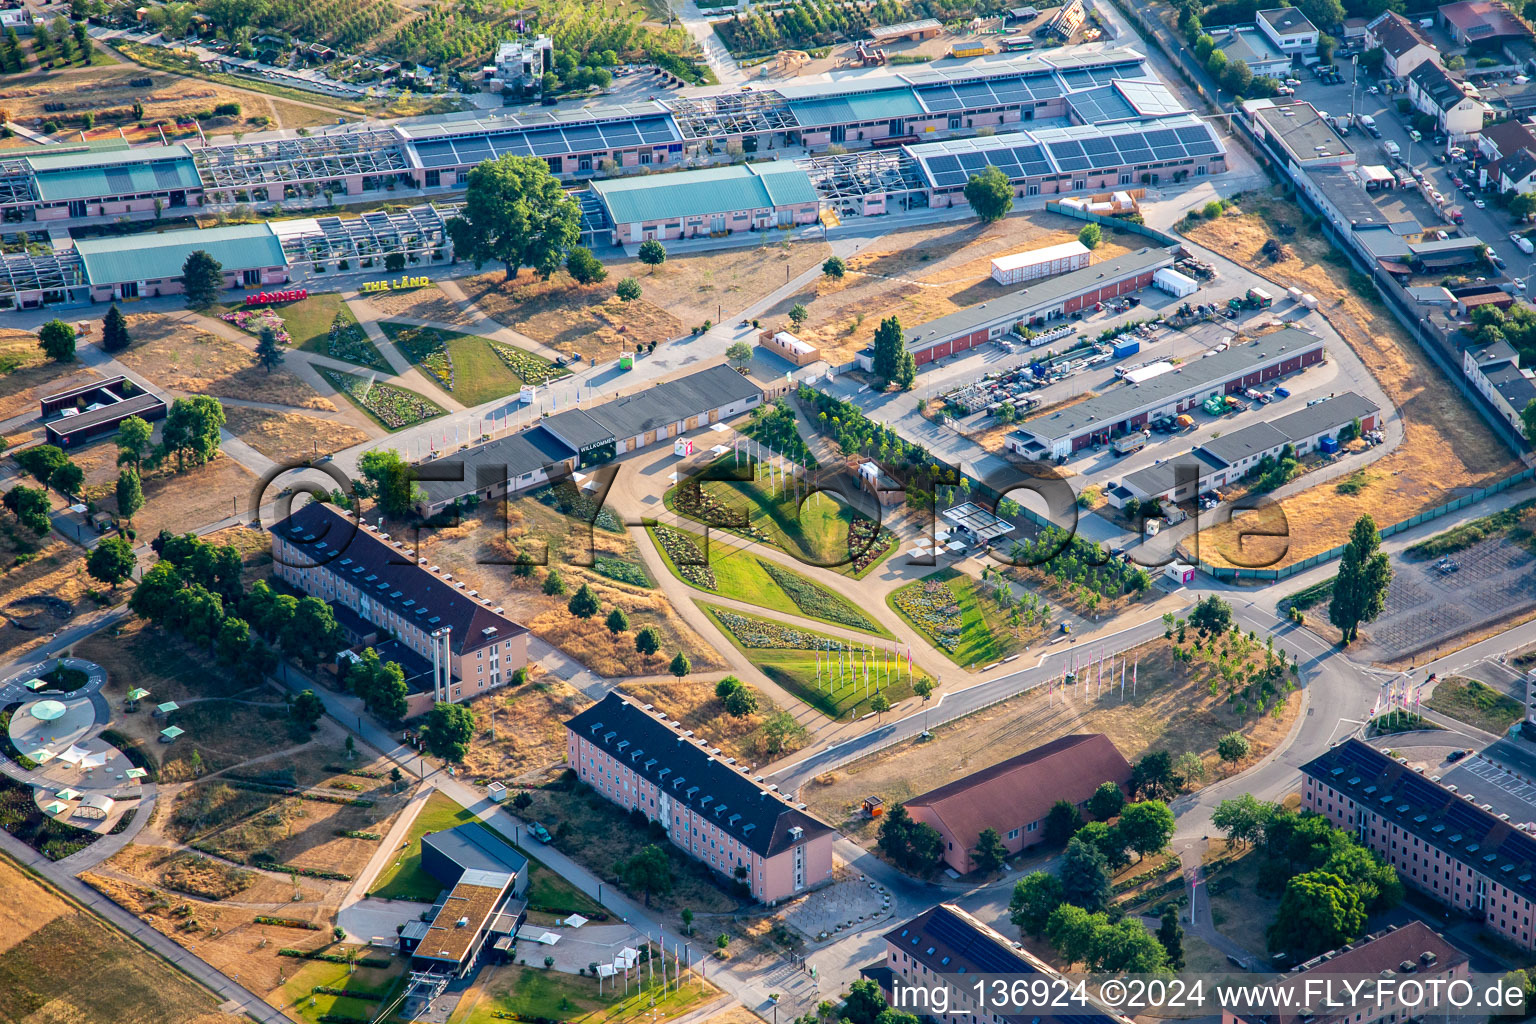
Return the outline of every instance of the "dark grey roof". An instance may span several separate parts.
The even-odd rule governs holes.
[[[1292,439],[1269,422],[1259,422],[1202,443],[1197,450],[1203,450],[1225,465],[1233,465],[1248,457],[1282,446]]]
[[[1298,163],[1341,156],[1350,152],[1349,148],[1333,129],[1324,122],[1311,104],[1304,101],[1290,101],[1258,107],[1254,113],[1270,135]]]
[[[1270,425],[1283,434],[1292,443],[1313,437],[1328,430],[1377,413],[1380,409],[1374,403],[1353,392],[1345,392],[1311,406],[1303,408],[1272,421]]]
[[[1178,484],[1177,475],[1181,468],[1195,471],[1196,480],[1214,470],[1225,468],[1225,463],[1203,454],[1197,448],[1190,451],[1126,475],[1122,481],[1122,486],[1129,485],[1144,494],[1155,495],[1173,491]]]
[[[1316,336],[1296,328],[1285,328],[1249,344],[1235,345],[1225,351],[1189,362],[1141,383],[1116,386],[1095,397],[1050,414],[1025,421],[1021,424],[1023,432],[1042,439],[1075,437],[1101,424],[1120,420],[1140,409],[1173,401],[1177,398],[1225,382],[1278,359],[1283,351],[1294,354],[1318,347],[1323,343]]]
[[[802,828],[804,841],[832,831],[830,826],[802,811],[708,751],[679,730],[612,691],[604,699],[566,722],[566,729],[601,748],[697,814],[712,819],[717,826],[763,857],[771,856],[791,847],[798,841],[790,836],[790,828]]]
[[[575,458],[578,453],[540,425],[510,436],[494,440],[465,450],[439,460],[439,464],[463,463],[464,471],[463,481],[423,481],[421,485],[431,505],[447,501],[486,485],[480,480],[483,473],[496,485]]]
[[[133,415],[149,418],[155,418],[167,410],[166,402],[154,395],[144,391],[127,398],[77,415],[50,420],[47,426],[49,431],[65,436],[98,426],[103,423],[114,424]]]
[[[397,549],[374,532],[336,511],[333,506],[310,501],[271,528],[273,533],[299,548],[302,556],[368,594],[375,603],[388,608],[427,631],[450,627],[453,652],[461,653],[527,633],[528,629],[486,606],[417,563],[409,548]]]
[[[1434,46],[1412,22],[1395,12],[1388,11],[1380,15],[1369,23],[1367,28],[1375,36],[1385,52],[1394,57],[1400,56],[1408,52],[1418,45]]]
[[[1349,739],[1302,766],[1302,773],[1351,798],[1369,813],[1387,821],[1455,861],[1530,900],[1536,900],[1536,839],[1476,804],[1453,793],[1358,739]]]
[[[1520,149],[1497,162],[1497,171],[1500,176],[1507,178],[1512,185],[1518,185],[1533,174],[1536,174],[1536,156],[1528,149]]]
[[[502,838],[478,822],[469,822],[454,828],[425,835],[422,839],[423,846],[430,846],[455,864],[459,871],[454,877],[436,879],[447,887],[456,884],[463,872],[476,870],[520,875],[527,870],[528,860]]]
[[[1313,32],[1318,30],[1299,9],[1294,7],[1286,7],[1259,11],[1258,16],[1281,34],[1289,34]]]
[[[1385,226],[1390,222],[1353,174],[1335,167],[1319,167],[1306,169],[1305,174],[1312,179],[1318,189],[1349,223],[1356,227]]]
[[[1047,308],[1086,291],[1105,280],[1116,280],[1135,275],[1146,270],[1172,264],[1173,250],[1149,247],[1075,271],[1031,283],[1028,287],[985,303],[965,308],[920,325],[906,333],[905,344],[909,351],[920,351],[938,343],[999,322],[1027,318],[1036,310]]]
[[[1484,373],[1490,384],[1514,410],[1521,413],[1532,400],[1536,400],[1536,385],[1528,378],[1511,362],[1489,369],[1484,369]]]
[[[564,443],[579,451],[613,442],[615,438],[614,433],[587,412],[579,409],[573,409],[546,417],[542,422],[542,427]]]
[[[583,449],[619,439],[632,437],[763,393],[762,389],[729,366],[721,364],[669,381],[659,383],[633,394],[615,398],[601,404],[557,414],[544,420],[544,425],[555,435],[569,444]]]
[[[1440,65],[1433,61],[1423,61],[1407,76],[1442,111],[1449,110],[1466,98],[1466,92],[1462,84],[1453,79]]]

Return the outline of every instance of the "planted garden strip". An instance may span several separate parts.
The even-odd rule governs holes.
[[[655,584],[642,565],[621,559],[599,555],[594,562],[594,571],[608,578],[637,587],[654,588]]]
[[[662,548],[684,581],[715,592],[718,586],[714,572],[705,562],[703,553],[688,535],[660,525],[654,527],[654,533]]]
[[[759,564],[769,576],[790,598],[801,611],[811,617],[825,619],[867,631],[878,631],[879,627],[842,599],[808,580],[767,560],[758,559]]]
[[[320,930],[320,926],[310,922],[280,917],[261,915],[254,918],[254,923],[296,929],[316,931]]]
[[[892,600],[908,619],[938,646],[952,654],[957,648],[964,629],[959,601],[946,582],[929,578],[902,588],[892,595]]]
[[[502,343],[487,339],[490,348],[507,367],[514,374],[526,384],[539,385],[568,375],[572,372],[567,367],[557,367],[552,363],[524,350]]]
[[[355,374],[320,367],[322,373],[331,384],[389,429],[398,430],[442,414],[443,410],[422,396],[408,390],[361,377]]]

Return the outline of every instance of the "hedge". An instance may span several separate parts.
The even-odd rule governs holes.
[[[293,919],[263,915],[254,918],[255,923],[290,928],[316,931],[321,930],[319,926],[310,922]]]
[[[354,959],[339,954],[319,952],[308,952],[292,948],[284,947],[277,951],[278,956],[342,964],[354,963],[360,966],[375,968],[386,968],[392,965],[392,960],[376,957],[361,957]]]

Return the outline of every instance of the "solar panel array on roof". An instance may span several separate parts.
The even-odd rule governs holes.
[[[1008,975],[1013,974],[1036,973],[1027,960],[983,933],[966,926],[964,922],[946,913],[933,915],[927,922],[926,930],[928,934],[946,944],[956,954],[974,965],[978,973]]]
[[[414,141],[413,146],[423,166],[427,168],[470,165],[506,154],[548,156],[601,152],[647,145],[659,145],[678,141],[678,136],[666,116],[655,116],[633,121],[618,121],[595,124],[508,131],[500,134],[438,138],[427,141]]]
[[[1039,71],[1024,76],[967,82],[939,82],[914,86],[919,100],[930,112],[1029,104],[1058,97],[1064,92],[1062,86],[1049,71]]]
[[[1054,174],[1132,166],[1218,154],[1222,151],[1208,127],[1190,117],[1172,127],[1150,127],[1171,122],[1128,122],[1107,127],[1084,125],[1070,128],[1012,132],[997,136],[922,144],[908,147],[936,188],[955,188],[989,165],[998,167],[1013,181]]]

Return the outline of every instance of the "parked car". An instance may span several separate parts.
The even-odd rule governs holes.
[[[532,837],[541,844],[550,844],[552,841],[552,837],[547,829],[541,822],[536,821],[529,824],[529,830]]]
[[[1414,142],[1423,142],[1423,136],[1421,132],[1416,129],[1412,129],[1408,132],[1410,139]]]
[[[1291,393],[1288,389],[1282,386],[1277,386],[1273,392],[1273,396],[1278,399],[1284,399],[1290,397]]]
[[[1478,209],[1485,209],[1486,205],[1485,201],[1480,198],[1473,200],[1473,205]]]

